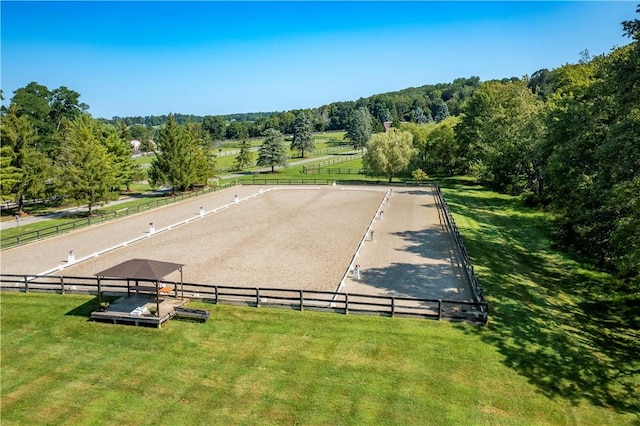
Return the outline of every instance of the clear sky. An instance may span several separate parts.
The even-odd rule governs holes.
[[[33,81],[53,89],[63,85],[78,92],[94,117],[161,115],[171,113],[206,115],[313,108],[337,101],[352,100],[380,93],[431,84],[452,82],[455,78],[477,76],[482,80],[529,75],[542,68],[554,69],[567,63],[576,63],[585,49],[593,56],[609,52],[613,47],[628,44],[631,40],[622,35],[621,21],[635,19],[637,2],[367,2],[313,1],[283,2],[157,2],[153,1],[131,2],[40,2],[1,0],[1,83],[6,105],[15,90]]]

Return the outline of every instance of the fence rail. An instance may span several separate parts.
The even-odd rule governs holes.
[[[179,296],[207,303],[291,309],[301,311],[309,310],[350,314],[363,314],[394,317],[409,317],[430,319],[467,321],[480,324],[486,324],[486,302],[465,302],[449,300],[386,296],[292,289],[238,287],[190,283],[164,282],[177,287]],[[98,277],[90,277],[0,274],[0,290],[19,292],[41,292],[63,294],[98,294]],[[122,296],[127,294],[127,280],[114,278],[100,278],[101,296]]]
[[[440,206],[439,210],[443,213],[446,224],[452,234],[453,235],[462,258],[462,262],[473,293],[475,300],[487,306],[485,302],[482,289],[480,286],[471,261],[468,250],[467,250],[449,207],[441,190],[439,184],[435,183],[433,186],[436,194],[436,198]]]
[[[338,164],[355,160],[362,157],[363,155],[362,153],[353,154],[344,156],[340,158],[322,161],[309,166],[303,166],[303,174],[309,174],[320,173],[316,171],[329,165]]]
[[[315,168],[306,172],[306,174],[364,174],[364,171],[362,169],[342,168]]]
[[[333,182],[326,179],[288,179],[266,178],[261,179],[257,178],[254,178],[250,181],[246,180],[242,181],[242,185],[328,185]]]
[[[94,217],[87,217],[62,224],[48,227],[33,231],[27,232],[13,236],[0,239],[0,246],[2,250],[26,244],[35,241],[85,227],[139,213],[150,209],[199,196],[208,193],[213,192],[236,185],[237,181],[231,181],[219,186],[196,190],[186,193],[164,197],[133,207],[125,208],[118,210],[101,214]]]

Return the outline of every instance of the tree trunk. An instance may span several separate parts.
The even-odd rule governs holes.
[[[24,205],[25,203],[24,198],[24,194],[20,194],[19,198],[18,199],[18,210],[17,214],[20,216],[23,216],[24,214]]]

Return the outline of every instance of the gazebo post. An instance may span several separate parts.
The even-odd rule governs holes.
[[[159,281],[156,281],[156,316],[160,317],[159,312],[160,314],[159,303]]]
[[[99,276],[97,277],[98,293],[98,300],[99,308],[101,305],[101,277]]]
[[[179,268],[180,274],[181,293],[181,298],[183,301],[184,297],[183,282],[183,273],[182,268],[183,267]]]
[[[127,297],[129,298],[131,297],[130,288],[130,280],[131,279],[127,278]]]

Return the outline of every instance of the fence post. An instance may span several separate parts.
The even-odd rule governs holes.
[[[61,293],[62,294],[64,295],[65,294],[64,277],[65,276],[60,276]]]
[[[219,302],[219,297],[218,286],[214,286],[214,292],[215,298],[214,298],[216,306]]]
[[[393,318],[395,315],[395,298],[393,295],[391,298],[391,317]]]
[[[303,290],[299,290],[300,311],[302,312],[304,309],[304,303],[303,294]]]
[[[441,320],[442,318],[442,299],[438,299],[438,320]]]
[[[25,274],[24,278],[25,292],[26,293],[28,293],[29,292],[28,287],[28,278]]]
[[[256,307],[259,308],[260,306],[260,292],[259,288],[256,288]]]
[[[348,315],[349,307],[349,297],[348,293],[345,293],[345,315]]]

